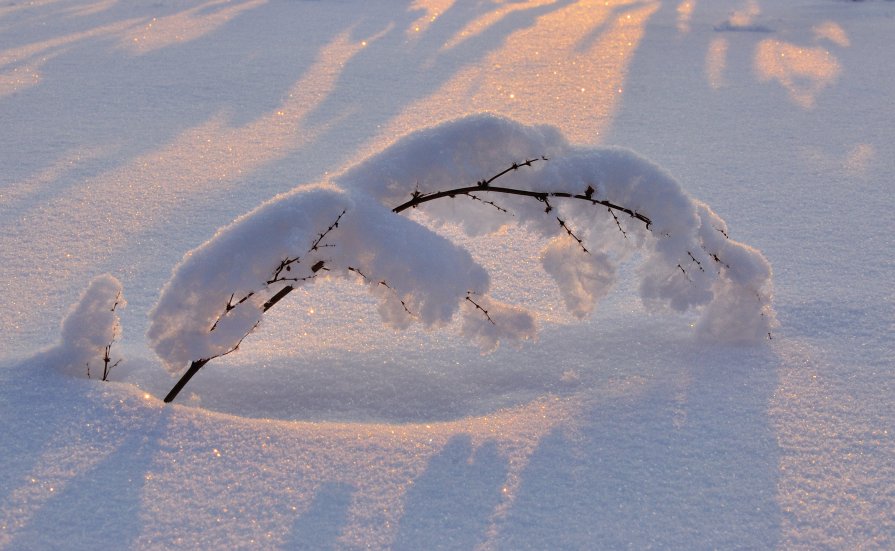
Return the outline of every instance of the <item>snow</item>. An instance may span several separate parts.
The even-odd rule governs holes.
[[[510,2],[395,1],[374,7],[364,2],[175,1],[149,4],[60,1],[0,6],[0,228],[0,320],[0,549],[213,548],[880,548],[895,547],[895,519],[893,217],[895,74],[890,49],[895,3],[881,0]],[[515,214],[509,218],[485,204],[460,208],[436,201],[397,217],[388,210],[411,194],[473,183],[531,155],[552,159],[511,176],[522,186],[536,176],[650,172],[688,199],[668,212],[692,207],[693,237],[736,259],[724,283],[705,283],[715,301],[694,311],[656,310],[649,298],[675,296],[691,287],[656,279],[649,232],[629,222],[623,239],[612,218],[557,204],[582,239],[592,253],[585,256],[537,202],[495,201]],[[408,308],[425,322],[410,324],[396,292],[352,272],[301,286],[268,313],[237,351],[208,363],[172,405],[160,401],[173,384],[156,343],[192,343],[189,327],[213,324],[230,296],[258,288],[255,258],[306,253],[310,238],[332,225],[342,206],[365,212],[344,219],[346,259],[371,248],[370,274],[408,284]],[[748,290],[768,278],[773,266],[774,339],[738,345],[721,336],[757,334],[767,326],[741,326]],[[95,337],[121,361],[107,382],[85,378],[82,337]],[[506,312],[521,343],[481,355],[500,338],[466,295],[496,316]],[[474,141],[464,124],[482,123],[489,112],[518,130]],[[223,293],[212,308],[165,309],[213,291]],[[176,364],[209,350],[201,345],[168,349]],[[108,308],[123,287],[128,309]],[[282,232],[261,212],[282,217]],[[178,321],[156,325],[165,310]]]

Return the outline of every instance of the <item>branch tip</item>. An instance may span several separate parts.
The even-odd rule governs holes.
[[[489,312],[478,303],[470,297],[473,293],[472,291],[468,291],[465,300],[469,302],[478,310],[482,312],[485,317],[492,325],[497,325],[491,317],[490,318]]]

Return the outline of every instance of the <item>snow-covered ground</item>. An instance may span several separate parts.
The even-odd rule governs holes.
[[[895,548],[895,124],[895,2],[818,0],[401,1],[169,0],[154,3],[45,0],[0,5],[0,549],[213,548],[347,549]],[[491,274],[491,294],[534,311],[539,339],[486,354],[452,328],[396,330],[381,323],[375,300],[356,281],[324,281],[300,288],[269,313],[237,351],[204,366],[172,405],[160,401],[175,382],[149,344],[150,312],[183,255],[259,204],[302,184],[338,179],[412,131],[479,111],[557,128],[571,141],[593,148],[621,145],[658,164],[727,222],[731,238],[761,250],[773,266],[778,327],[769,341],[745,346],[696,338],[696,313],[655,312],[640,303],[638,259],[620,268],[618,283],[583,322],[568,312],[539,255],[546,242],[530,229],[512,228],[496,236],[470,239],[451,227],[437,229],[469,250]],[[91,282],[105,272],[122,282],[121,337],[112,344],[112,383],[88,379],[71,365],[71,336],[93,315],[60,324]],[[105,276],[96,283],[113,297],[117,283]]]

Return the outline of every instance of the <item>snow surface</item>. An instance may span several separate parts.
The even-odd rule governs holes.
[[[594,548],[895,548],[895,338],[895,207],[891,179],[895,171],[895,59],[891,56],[895,3],[886,1],[766,0],[464,2],[459,0],[285,2],[261,0],[129,3],[56,0],[0,6],[0,272],[3,331],[0,338],[0,549],[201,548],[589,549]],[[480,111],[558,129],[570,142],[591,150],[621,145],[654,162],[727,222],[731,238],[762,251],[774,269],[774,307],[781,324],[770,341],[748,346],[698,339],[694,313],[650,312],[640,303],[639,259],[618,265],[613,291],[580,295],[572,308],[551,278],[561,265],[540,255],[549,243],[534,225],[477,237],[417,214],[400,224],[430,226],[429,239],[488,271],[493,299],[527,308],[539,327],[538,340],[483,355],[453,328],[398,330],[382,325],[376,302],[357,281],[332,279],[299,288],[272,311],[236,352],[206,365],[172,406],[160,402],[174,382],[149,344],[150,312],[180,259],[253,208],[302,184],[372,177],[377,156],[406,134]],[[111,354],[124,358],[107,384],[63,369],[59,350],[76,350],[77,335],[114,335],[115,319],[100,303],[117,295],[119,280],[128,301]],[[104,318],[90,327],[72,322],[71,311]]]

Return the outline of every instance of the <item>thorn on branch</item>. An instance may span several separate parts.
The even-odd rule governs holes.
[[[473,293],[472,291],[468,291],[465,300],[469,302],[478,310],[482,312],[485,317],[492,325],[496,325],[493,319],[490,317],[489,312],[478,303],[470,297]]]
[[[586,190],[585,189],[584,197],[589,200],[591,200],[596,190],[590,185],[589,184]]]

